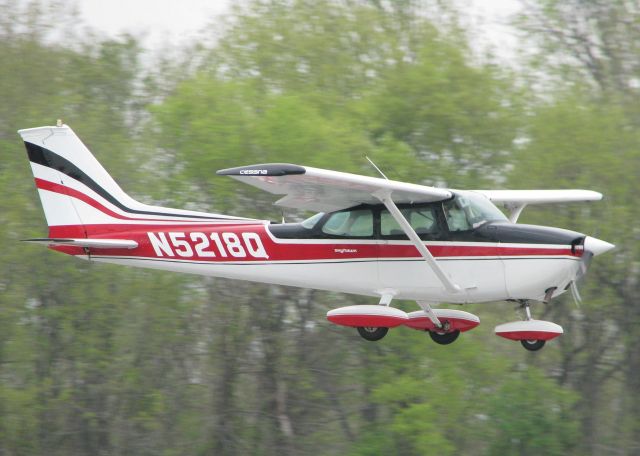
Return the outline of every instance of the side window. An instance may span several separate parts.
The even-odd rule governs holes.
[[[432,239],[437,238],[440,233],[436,213],[433,207],[418,207],[401,209],[402,214],[409,222],[412,227],[421,238],[426,239]],[[399,236],[406,238],[405,233],[392,216],[387,210],[381,211],[381,236]]]
[[[360,209],[356,210],[337,212],[331,215],[325,223],[322,228],[323,233],[335,236],[354,237],[369,237],[373,236],[373,215],[371,210],[367,209]]]
[[[443,204],[444,212],[448,226],[450,232],[462,231],[467,231],[473,228],[471,224],[469,223],[465,209],[466,205],[467,205],[465,200],[461,198],[457,198],[453,200]]]

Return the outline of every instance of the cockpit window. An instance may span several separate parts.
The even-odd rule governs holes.
[[[493,205],[489,200],[482,196],[468,192],[456,194],[455,198],[443,204],[443,208],[450,232],[472,230],[488,222],[497,221],[508,221],[502,212]]]
[[[318,222],[318,221],[326,214],[321,212],[314,215],[310,217],[302,222],[301,223],[302,226],[307,229],[313,229]]]
[[[357,210],[344,211],[333,213],[324,224],[322,228],[323,233],[336,236],[353,237],[369,237],[373,236],[373,215],[371,209],[355,209]]]

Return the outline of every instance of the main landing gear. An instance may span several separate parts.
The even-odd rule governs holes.
[[[443,345],[447,345],[452,343],[458,338],[460,334],[460,330],[454,330],[450,332],[446,332],[434,330],[428,330],[429,334],[432,340],[438,344]]]
[[[388,332],[389,328],[387,327],[366,327],[358,326],[357,330],[361,337],[369,341],[376,341],[380,340],[385,337]]]
[[[377,341],[385,337],[389,329],[402,325],[414,329],[428,332],[432,340],[438,344],[443,345],[451,344],[459,337],[460,333],[475,328],[480,322],[479,318],[471,313],[452,309],[432,309],[428,303],[418,302],[423,310],[407,313],[399,309],[382,305],[364,305],[344,307],[332,310],[327,313],[327,319],[333,323],[345,326],[355,327],[362,338],[369,341]]]
[[[547,341],[559,336],[564,333],[562,327],[554,323],[540,320],[534,320],[531,315],[529,300],[520,300],[521,307],[525,310],[526,319],[523,321],[512,322],[496,326],[495,331],[496,335],[512,340],[520,341],[521,345],[528,351],[537,351],[544,347]],[[549,289],[545,298],[545,302],[549,301],[553,292],[556,289]]]

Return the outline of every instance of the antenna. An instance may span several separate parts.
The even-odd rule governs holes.
[[[380,169],[369,157],[365,155],[365,157],[369,162],[384,179],[389,180],[388,178]]]

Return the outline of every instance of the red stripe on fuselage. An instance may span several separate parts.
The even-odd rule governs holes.
[[[140,247],[133,249],[92,249],[93,254],[104,256],[125,256],[213,262],[298,261],[330,260],[335,261],[354,261],[372,259],[417,259],[421,258],[414,245],[386,243],[333,242],[326,240],[299,242],[295,240],[274,240],[266,231],[266,224],[246,225],[225,224],[177,225],[150,224],[140,225],[123,223],[106,225],[88,225],[84,227],[92,238],[127,239],[137,241]],[[582,249],[573,253],[570,247],[558,248],[539,247],[534,244],[515,247],[488,245],[480,243],[476,245],[457,245],[451,242],[451,245],[427,245],[428,249],[435,258],[535,257],[582,256]],[[242,233],[255,233],[266,255],[251,256]],[[149,233],[153,233],[157,239],[164,233],[164,237],[170,246],[171,255],[165,252],[159,257],[150,242]],[[71,226],[59,226],[50,228],[50,237],[76,237],[77,227]],[[230,252],[234,249],[223,239],[230,234],[238,238],[245,255],[235,256]],[[198,243],[207,256],[196,254]],[[179,241],[185,241],[189,248],[180,247]],[[173,236],[179,240],[178,244],[171,238],[170,233],[177,233]],[[83,249],[76,249],[77,254],[84,254]],[[185,251],[191,250],[191,254],[184,255]],[[213,241],[216,234],[219,242]],[[223,252],[219,251],[221,242]]]

